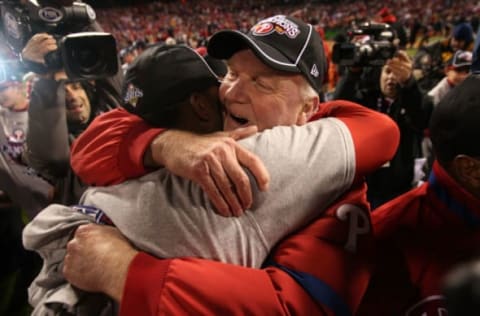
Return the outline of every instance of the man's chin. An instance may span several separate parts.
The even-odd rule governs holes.
[[[395,99],[396,95],[396,90],[394,89],[388,89],[390,90],[386,91],[385,96],[392,99]]]
[[[87,123],[88,119],[89,118],[85,115],[81,115],[79,118],[79,123],[83,124],[86,123]]]
[[[78,115],[71,115],[69,118],[69,122],[73,124],[83,124],[87,122],[87,119],[85,115],[80,115],[76,114]]]

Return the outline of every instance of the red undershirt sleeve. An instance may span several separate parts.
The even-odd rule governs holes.
[[[147,172],[143,165],[143,156],[151,142],[163,129],[154,128],[144,122],[141,118],[122,109],[115,109],[97,117],[89,126],[73,143],[71,153],[71,165],[74,171],[84,183],[92,185],[109,185],[119,183],[129,179],[141,176]]]
[[[319,111],[312,119],[313,120],[323,117],[335,117],[345,123],[349,129],[355,146],[356,162],[356,179],[360,178],[376,170],[382,164],[390,160],[394,155],[397,149],[400,139],[400,133],[397,125],[391,118],[386,115],[349,101],[341,100],[337,100],[321,104]]]

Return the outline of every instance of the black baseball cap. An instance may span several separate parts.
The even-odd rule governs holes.
[[[245,48],[249,48],[254,52],[256,56],[266,64],[276,70],[302,74],[316,91],[320,93],[327,69],[324,49],[322,41],[319,35],[315,30],[313,26],[293,17],[282,15],[277,15],[262,20],[252,27],[247,34],[234,30],[225,30],[215,33],[211,38],[208,44],[208,54],[219,59],[228,59],[237,52]]]
[[[214,85],[220,85],[220,78],[226,74],[226,66],[224,62],[207,56],[203,57],[195,50],[185,45],[155,45],[142,52],[132,63],[127,70],[122,93],[125,108],[131,112],[137,114],[151,124],[158,125],[155,118],[170,110],[189,97],[192,93],[202,91]]]
[[[430,133],[434,149],[438,159],[442,163],[447,163],[451,161],[458,155],[462,154],[474,157],[480,157],[480,147],[478,143],[480,136],[480,75],[470,75],[462,82],[451,90],[439,103],[435,108],[432,114],[430,122]]]

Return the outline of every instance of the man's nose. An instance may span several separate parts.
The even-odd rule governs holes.
[[[65,94],[66,100],[72,100],[74,98],[74,94],[72,89],[69,87],[65,87]]]
[[[246,100],[247,96],[247,95],[246,91],[247,87],[245,80],[239,77],[235,80],[231,81],[225,81],[221,84],[225,86],[223,90],[224,90],[224,99],[227,101],[232,102],[240,102],[240,103]]]

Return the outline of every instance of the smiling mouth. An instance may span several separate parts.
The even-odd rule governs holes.
[[[77,104],[79,105],[75,105],[68,107],[68,110],[74,112],[80,112],[82,110],[83,106],[82,104]]]
[[[392,88],[396,87],[396,84],[394,83],[387,83],[387,87]]]
[[[249,120],[241,117],[236,116],[229,112],[228,115],[236,122],[240,125],[244,125],[248,124]]]

